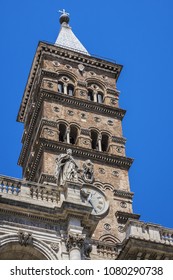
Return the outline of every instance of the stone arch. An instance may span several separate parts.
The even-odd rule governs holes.
[[[103,185],[104,190],[109,190],[113,192],[114,191],[114,187],[110,184],[104,184],[104,187]]]
[[[98,79],[96,78],[90,78],[86,79],[87,84],[87,88],[90,84],[95,84],[99,86],[103,91],[104,95],[106,92],[106,87],[104,83]]]
[[[74,125],[75,126],[80,130],[81,130],[81,126],[77,123],[73,121],[71,122],[69,122],[69,126]]]
[[[109,234],[105,234],[101,236],[99,240],[99,241],[107,243],[112,244],[120,243],[120,240],[113,235]]]
[[[64,119],[57,119],[57,126],[61,123],[63,123],[67,126],[69,126],[69,123]]]
[[[59,70],[58,80],[62,78],[63,76],[67,76],[71,81],[72,79],[72,81],[75,85],[77,83],[77,79],[76,75],[75,75],[71,72],[67,70]]]
[[[97,187],[103,191],[109,190],[113,192],[114,188],[112,185],[108,184],[104,184],[99,181],[95,181],[93,185],[96,187]]]
[[[101,134],[105,134],[109,135],[110,138],[112,136],[110,132],[110,131],[105,130],[101,130]]]
[[[105,86],[100,80],[96,79],[88,79],[87,82],[88,98],[89,101],[93,101],[101,104],[104,103],[106,91],[106,87]]]
[[[9,234],[2,237],[1,236],[0,256],[0,260],[56,260],[57,258],[56,254],[55,253],[46,243],[35,238],[32,239],[32,244],[24,245],[19,244],[19,239],[18,234]]]
[[[92,184],[99,189],[102,189],[100,190],[104,191],[104,188],[102,183],[98,181],[96,181]]]

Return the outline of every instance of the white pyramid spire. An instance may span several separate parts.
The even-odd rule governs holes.
[[[82,44],[74,34],[71,28],[68,23],[69,23],[69,14],[65,12],[65,10],[59,12],[63,13],[62,14],[60,17],[61,28],[58,36],[56,40],[55,45],[69,49],[73,50],[77,52],[87,54],[85,55],[90,55],[83,45]]]

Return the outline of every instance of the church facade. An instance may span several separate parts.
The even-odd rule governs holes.
[[[18,121],[24,123],[24,130],[22,138],[22,148],[18,163],[23,169],[23,179],[18,179],[4,176],[0,176],[0,259],[82,260],[123,259],[173,259],[173,231],[154,224],[145,223],[139,220],[140,216],[133,212],[132,205],[133,194],[130,190],[128,171],[134,160],[127,157],[125,151],[126,140],[122,133],[122,120],[126,112],[119,107],[119,92],[116,87],[117,81],[123,67],[114,62],[91,56],[74,34],[69,24],[69,15],[63,10],[60,20],[61,28],[55,44],[39,42],[28,79],[18,114]]]

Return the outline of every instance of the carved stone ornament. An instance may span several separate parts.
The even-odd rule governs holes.
[[[73,248],[79,248],[81,249],[84,243],[85,237],[85,235],[81,234],[76,234],[70,233],[68,236],[68,237],[66,241],[66,246],[68,251],[72,249]]]
[[[89,244],[89,242],[85,242],[84,245],[84,255],[86,258],[90,258],[90,254],[92,250],[92,246],[93,245]]]
[[[119,172],[115,170],[113,170],[112,173],[113,176],[118,177],[119,176]]]
[[[101,174],[105,174],[105,169],[101,168],[99,168],[99,173]]]
[[[86,96],[86,93],[84,91],[80,91],[80,96]]]
[[[111,225],[107,223],[104,224],[104,229],[108,231],[112,230],[111,229]]]
[[[59,250],[59,244],[57,243],[51,243],[50,245],[53,250],[57,253]]]
[[[66,182],[66,181],[70,181],[77,182],[78,180],[78,166],[76,162],[72,156],[72,151],[71,149],[67,149],[67,153],[65,154],[61,154],[57,157],[55,161],[56,161],[55,176],[57,181],[57,185],[60,186],[64,186]]]
[[[75,113],[71,110],[68,110],[68,115],[73,116],[74,114]]]
[[[24,231],[19,231],[18,233],[18,237],[20,245],[22,246],[26,246],[32,244],[33,240],[32,235],[31,233],[23,232]]]
[[[55,107],[53,108],[55,112],[59,112],[61,110],[57,107]]]
[[[122,146],[118,146],[117,145],[116,150],[118,153],[122,153],[123,149],[123,147]]]
[[[72,66],[70,65],[66,65],[64,66],[68,69],[72,69]]]
[[[47,87],[51,89],[52,87],[53,89],[53,83],[50,81],[45,81]]]
[[[93,166],[94,166],[92,162],[90,160],[86,160],[83,164],[83,174],[82,179],[83,177],[84,182],[89,183],[93,183],[94,179],[94,175]]]
[[[90,136],[90,132],[89,129],[81,129],[81,134],[83,135]]]
[[[64,82],[69,82],[69,78],[65,76],[63,76],[62,79]]]
[[[52,64],[56,67],[60,66],[60,63],[56,61],[53,61]]]
[[[85,145],[88,145],[86,146],[90,145],[90,140],[86,139],[84,139],[82,143]]]
[[[118,229],[118,231],[122,233],[123,231],[124,233],[124,226],[119,226]]]
[[[96,75],[95,72],[91,71],[90,70],[90,74],[91,76],[95,76]]]
[[[79,64],[78,67],[79,71],[82,72],[84,71],[85,67],[83,64]]]
[[[98,117],[94,117],[95,122],[100,122],[102,120]]]
[[[102,78],[106,80],[108,79],[108,77],[104,75],[102,75]]]
[[[120,202],[120,206],[123,208],[127,208],[127,203],[125,201],[121,201],[123,202]]]
[[[113,98],[111,98],[110,102],[112,105],[116,105],[117,103],[117,99]]]
[[[112,120],[108,120],[107,124],[108,122],[108,125],[113,126],[113,121]]]
[[[85,113],[81,113],[81,117],[82,119],[86,119],[87,117]]]
[[[48,128],[45,128],[44,131],[48,134],[46,135],[52,136],[56,135],[55,134],[53,130]]]

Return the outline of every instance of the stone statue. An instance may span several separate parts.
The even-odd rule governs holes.
[[[83,179],[85,182],[92,183],[94,180],[93,163],[89,160],[86,160],[83,164]]]
[[[67,149],[67,153],[65,154],[61,154],[56,158],[56,162],[55,177],[56,177],[58,186],[64,186],[66,181],[78,181],[78,166],[72,156],[72,151],[71,149]]]

